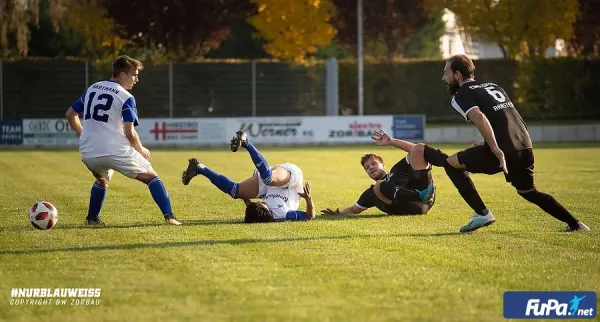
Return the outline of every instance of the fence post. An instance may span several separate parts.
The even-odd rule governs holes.
[[[364,71],[363,62],[363,9],[362,0],[357,0],[357,46],[358,51],[357,55],[358,89],[358,115],[364,115],[364,94],[363,75]]]
[[[325,90],[326,96],[326,115],[331,116],[335,116],[339,115],[339,100],[338,77],[338,61],[334,58],[332,58],[327,61],[326,68],[326,86]]]
[[[254,60],[253,59],[251,64],[252,70],[252,117],[256,117],[257,116],[256,95],[256,61]]]
[[[169,118],[173,118],[173,66],[172,61],[169,61],[168,69],[169,87]]]
[[[3,63],[4,62],[0,61],[0,120],[3,120],[3,100],[4,96],[3,89]]]

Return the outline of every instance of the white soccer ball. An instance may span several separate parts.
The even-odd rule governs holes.
[[[29,212],[29,219],[32,225],[37,229],[41,230],[45,230],[50,229],[55,226],[58,220],[58,211],[56,207],[50,203],[46,201],[40,201],[33,205]]]

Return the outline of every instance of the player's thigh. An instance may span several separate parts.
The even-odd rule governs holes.
[[[519,191],[528,191],[534,188],[534,158],[532,149],[528,149],[526,150],[518,151],[506,155],[508,173],[505,177],[508,182]]]
[[[136,179],[140,175],[140,181],[145,178],[150,180],[156,176],[156,174],[152,167],[150,162],[134,149],[131,149],[125,154],[109,156],[111,168],[120,173],[132,179]]]
[[[272,168],[271,173],[271,182],[268,184],[271,186],[287,187],[289,184],[289,182],[291,175],[290,171],[280,166],[276,166]]]
[[[459,163],[465,166],[465,170],[472,173],[495,174],[501,172],[499,161],[496,156],[492,153],[490,149],[485,146],[476,146],[464,150],[457,153]]]
[[[259,178],[256,174],[251,177],[239,183],[238,192],[238,198],[244,199],[248,199],[259,198],[266,193],[266,186]],[[262,192],[261,190],[262,187]]]
[[[114,171],[110,167],[110,162],[107,157],[97,157],[93,158],[86,158],[81,160],[95,178],[105,186],[109,183],[112,178]]]
[[[303,176],[303,172],[297,165],[290,163],[285,163],[275,168],[282,168],[286,169],[289,174],[289,179],[284,187],[291,189],[295,189],[299,192],[303,192],[303,183],[304,179]]]

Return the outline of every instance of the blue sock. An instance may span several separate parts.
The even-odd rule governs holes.
[[[248,141],[246,148],[249,153],[254,164],[260,175],[261,180],[268,185],[272,180],[272,172],[269,166],[267,161],[261,153]]]
[[[207,167],[198,167],[197,173],[202,175],[208,178],[211,182],[214,185],[218,188],[223,192],[230,195],[232,198],[237,199],[239,190],[239,184],[235,183],[225,176],[215,172],[211,170]]]
[[[95,182],[91,189],[90,198],[88,212],[86,219],[91,220],[98,220],[100,212],[107,193],[107,188]]]
[[[164,216],[173,214],[172,210],[169,196],[165,187],[161,179],[157,176],[148,183],[148,187],[154,200],[159,207]]]

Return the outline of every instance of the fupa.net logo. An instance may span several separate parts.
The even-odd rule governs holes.
[[[559,319],[592,319],[596,317],[597,313],[597,297],[595,292],[584,291],[578,292],[530,292],[510,291],[504,293],[504,317],[516,319],[538,319],[542,318]]]

